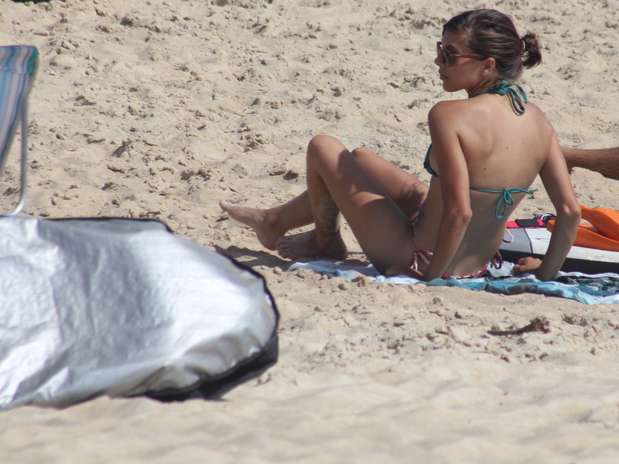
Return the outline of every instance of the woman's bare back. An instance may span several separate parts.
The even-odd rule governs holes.
[[[472,99],[442,103],[457,115],[456,121],[458,137],[468,170],[472,219],[448,272],[457,274],[480,268],[492,258],[502,239],[505,221],[526,194],[510,192],[513,204],[500,204],[502,193],[479,192],[475,189],[500,190],[506,188],[527,189],[536,177],[548,154],[553,132],[544,115],[535,105],[527,104],[525,113],[519,117],[513,112],[508,98],[496,95],[482,95]],[[441,182],[446,181],[439,176],[432,178],[427,199],[423,206],[415,227],[415,240],[418,248],[435,249],[436,231],[441,220],[443,204]],[[434,170],[438,171],[432,152],[430,158]]]

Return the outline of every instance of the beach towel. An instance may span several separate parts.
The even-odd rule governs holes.
[[[355,265],[344,262],[322,261],[294,262],[288,270],[305,269],[320,273],[342,278],[348,280],[352,280],[363,276],[378,283],[387,283],[409,285],[446,286],[464,288],[476,291],[485,291],[509,295],[525,293],[533,293],[576,300],[585,304],[619,304],[619,274],[609,273],[591,275],[575,272],[561,272],[558,278],[553,281],[541,281],[535,278],[532,274],[520,276],[510,276],[514,263],[504,262],[499,269],[489,268],[490,276],[481,278],[463,279],[435,279],[429,282],[425,282],[404,275],[387,277],[379,274],[372,265]]]
[[[0,219],[0,409],[29,405],[64,407],[100,395],[122,397],[146,394],[163,399],[218,395],[245,379],[257,375],[276,361],[278,311],[264,280],[260,275],[231,259],[174,234],[163,223],[152,220],[104,219],[74,219],[48,220],[14,216]]]

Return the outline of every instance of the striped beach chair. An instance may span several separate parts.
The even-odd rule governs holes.
[[[20,194],[18,203],[14,210],[8,213],[1,213],[0,215],[17,215],[23,208],[25,203],[26,191],[27,157],[27,133],[28,129],[27,112],[28,95],[34,78],[38,60],[38,52],[35,47],[23,45],[16,46],[0,46],[0,171],[4,167],[19,120],[21,120]]]

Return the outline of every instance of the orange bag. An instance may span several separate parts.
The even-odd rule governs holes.
[[[619,251],[619,211],[608,208],[591,208],[581,205],[582,216],[588,223],[581,223],[578,228],[577,235],[574,245],[583,247],[613,251]],[[553,231],[556,220],[552,219],[547,222],[547,229]]]

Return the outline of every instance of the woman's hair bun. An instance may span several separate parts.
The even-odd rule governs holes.
[[[541,63],[542,59],[540,48],[540,45],[535,34],[531,33],[526,33],[522,38],[524,46],[523,61],[523,66],[526,68],[530,68],[537,65]]]

